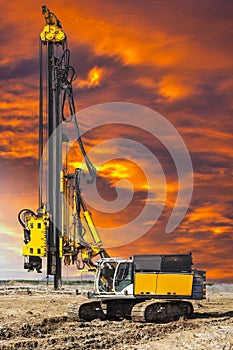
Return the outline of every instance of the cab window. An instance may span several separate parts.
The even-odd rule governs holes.
[[[125,262],[119,264],[117,269],[115,281],[115,291],[118,292],[122,291],[123,289],[132,283],[132,263]]]

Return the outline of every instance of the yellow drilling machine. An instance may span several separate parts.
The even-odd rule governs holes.
[[[80,184],[81,178],[85,178],[87,182],[93,182],[96,175],[96,170],[86,153],[81,137],[77,118],[75,112],[72,84],[76,76],[75,70],[70,64],[70,51],[67,46],[67,38],[57,17],[46,6],[42,6],[42,13],[45,19],[45,25],[40,35],[40,102],[39,125],[39,208],[36,213],[29,209],[24,209],[19,212],[18,218],[24,232],[24,244],[23,248],[24,268],[30,271],[42,272],[42,258],[47,257],[47,276],[53,276],[55,289],[61,288],[62,282],[62,261],[67,265],[76,264],[79,269],[88,267],[94,271],[95,275],[94,292],[89,294],[90,301],[72,304],[69,308],[69,314],[81,320],[90,321],[96,318],[107,319],[128,318],[134,321],[149,322],[161,322],[177,319],[181,316],[192,314],[193,308],[192,301],[205,298],[205,271],[193,269],[191,253],[185,254],[161,254],[135,255],[127,259],[110,257],[107,253],[81,194]],[[84,174],[84,170],[78,168],[69,173],[69,166],[64,163],[63,151],[64,147],[69,141],[63,131],[63,126],[72,120],[74,124],[76,139],[87,168],[89,172]],[[92,243],[87,242],[85,234],[88,230]],[[43,181],[44,173],[46,178],[45,185]],[[69,117],[65,115],[68,107]]]

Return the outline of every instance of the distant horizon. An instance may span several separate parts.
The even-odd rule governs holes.
[[[30,282],[33,283],[46,283],[47,281],[43,279],[42,280],[24,279],[20,279],[14,278],[16,279],[0,279],[0,284],[6,282],[19,282],[17,281],[24,283]],[[68,282],[77,282],[77,284],[81,284],[82,282],[89,283],[93,283],[94,281],[94,280],[86,278],[88,279],[83,278],[81,279],[74,278],[70,278],[69,277]],[[206,284],[209,285],[209,286],[218,284],[219,285],[232,285],[233,287],[233,282],[229,282],[213,281],[209,281],[207,280]],[[62,279],[63,284],[65,285],[67,280],[68,279]],[[50,279],[49,279],[49,283],[52,284],[54,280]]]

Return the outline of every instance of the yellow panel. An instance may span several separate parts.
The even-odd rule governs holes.
[[[46,231],[48,223],[47,218],[42,218],[32,217],[28,222],[28,227],[30,231],[30,241],[24,246],[22,252],[24,257],[25,256],[46,256]]]
[[[63,256],[63,239],[61,236],[59,239],[59,257],[62,258]]]
[[[191,296],[192,293],[193,275],[189,274],[182,274],[176,273],[178,274],[158,274],[157,282],[156,295],[170,295]]]
[[[147,294],[153,294],[154,296],[155,292],[156,284],[157,274],[147,273],[136,273],[135,276],[135,293],[136,295]]]

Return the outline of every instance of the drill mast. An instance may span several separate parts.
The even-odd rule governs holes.
[[[59,289],[62,284],[62,259],[66,265],[76,264],[79,269],[84,268],[85,265],[95,268],[92,258],[99,254],[102,258],[108,256],[102,247],[102,243],[91,216],[81,195],[80,184],[80,179],[83,174],[83,170],[79,168],[70,174],[68,164],[63,165],[63,143],[69,143],[68,139],[63,132],[63,124],[73,120],[77,137],[77,141],[81,153],[84,158],[89,174],[88,182],[94,182],[96,171],[86,153],[81,137],[75,111],[72,83],[76,76],[74,68],[70,66],[70,52],[67,46],[66,36],[58,19],[46,6],[42,6],[42,12],[46,23],[40,35],[40,92],[39,115],[39,208],[36,213],[29,209],[22,209],[17,217],[24,230],[24,241],[23,254],[25,258],[24,269],[42,271],[42,257],[47,257],[47,276],[54,275],[54,288]],[[91,236],[92,242],[88,244],[84,238],[84,234],[88,230]],[[70,114],[69,119],[65,117],[65,105],[68,100]],[[46,172],[46,189],[43,185],[44,172]]]
[[[41,62],[40,66],[43,67],[43,45],[46,50],[47,58],[47,70],[46,74],[47,78],[47,116],[48,144],[48,187],[47,191],[48,195],[47,209],[50,215],[50,224],[48,228],[47,239],[47,275],[54,275],[54,288],[57,289],[61,287],[61,271],[62,249],[61,245],[62,233],[60,230],[62,222],[62,194],[60,191],[60,172],[62,168],[62,135],[60,126],[62,122],[62,103],[61,99],[63,87],[62,84],[62,77],[59,71],[61,63],[61,58],[64,52],[66,43],[66,35],[62,30],[61,25],[56,16],[43,5],[42,12],[46,20],[46,24],[40,35],[41,43]],[[40,87],[40,105],[41,107],[39,119],[39,149],[41,154],[39,154],[39,160],[42,161],[44,116],[43,115],[43,96],[44,92],[43,81],[43,76],[39,79],[42,84]],[[39,204],[41,208],[43,206],[42,199],[42,193],[40,193]]]

